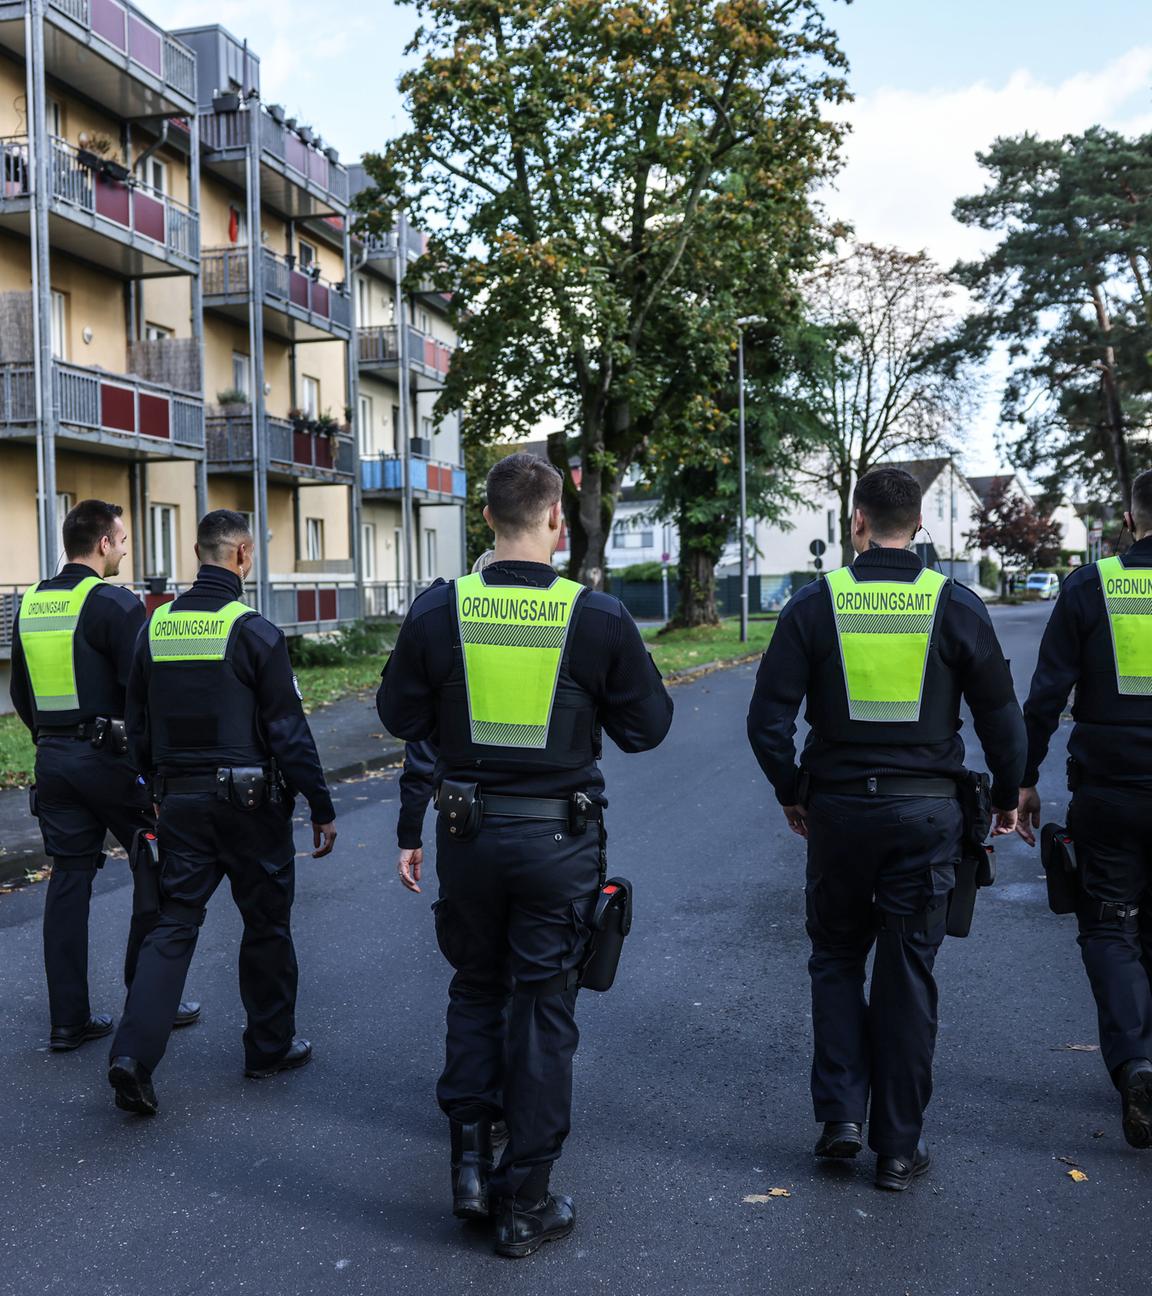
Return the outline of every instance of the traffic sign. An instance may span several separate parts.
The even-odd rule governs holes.
[[[814,559],[814,566],[817,572],[822,571],[824,565],[822,560],[819,556]]]
[[[826,542],[820,539],[814,539],[810,544],[809,548],[811,554],[820,559],[826,551],[827,547]]]

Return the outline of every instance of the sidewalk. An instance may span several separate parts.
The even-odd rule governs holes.
[[[374,692],[367,691],[316,709],[308,718],[327,777],[331,781],[356,777],[368,770],[392,764],[402,759],[404,743],[383,732],[375,709]],[[27,872],[42,869],[46,864],[38,825],[28,811],[27,789],[0,789],[0,885],[23,878]]]

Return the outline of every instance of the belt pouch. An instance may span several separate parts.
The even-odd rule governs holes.
[[[583,968],[580,983],[582,988],[598,991],[605,991],[611,988],[617,971],[625,938],[630,930],[632,919],[632,888],[627,879],[615,877],[608,880],[601,889],[592,923],[593,931],[589,956]]]
[[[107,717],[97,717],[94,722],[92,736],[89,744],[96,749],[102,748],[108,740],[111,723]]]
[[[445,779],[439,786],[436,796],[436,808],[448,833],[458,841],[471,841],[479,834],[484,812],[482,797],[477,783]]]
[[[124,719],[112,719],[109,723],[109,732],[106,740],[113,754],[121,755],[126,753],[128,749],[128,744],[126,732],[126,725]]]
[[[255,809],[265,804],[268,798],[268,781],[265,771],[262,767],[234,767],[229,770],[217,770],[218,794],[222,775],[227,776],[228,798],[235,807],[245,810]]]
[[[1080,889],[1074,844],[1063,825],[1051,823],[1043,827],[1041,833],[1041,859],[1045,871],[1049,908],[1054,914],[1065,914],[1077,911]]]

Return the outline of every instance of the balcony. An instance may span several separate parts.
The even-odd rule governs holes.
[[[158,195],[130,180],[125,182],[105,173],[100,159],[55,137],[51,138],[49,228],[51,247],[128,278],[152,277],[194,273],[199,257],[199,218],[193,210],[165,195]],[[25,237],[30,237],[32,178],[27,137],[0,137],[0,227]]]
[[[44,21],[45,70],[50,77],[123,119],[196,115],[196,62],[191,50],[163,30],[132,5],[119,0],[48,0]],[[26,0],[0,0],[0,45],[26,60],[24,17]]]
[[[390,325],[361,327],[357,329],[358,364],[362,371],[396,381],[399,367],[399,326]],[[453,348],[409,325],[407,332],[408,364],[417,376],[425,378],[435,388],[441,387],[451,364]]]
[[[58,426],[58,441],[68,447],[142,459],[198,458],[204,446],[203,401],[199,395],[181,392],[131,376],[54,361],[52,374]],[[37,429],[35,379],[32,363],[0,364],[0,440],[35,442]]]
[[[364,233],[357,235],[367,263],[390,263],[395,261],[399,247],[399,234],[395,229],[384,234],[368,234]],[[421,232],[407,225],[405,249],[408,263],[422,255],[425,250],[425,239]]]
[[[369,619],[402,618],[407,612],[409,605],[409,592],[407,583],[402,581],[368,581],[363,582],[362,618]],[[428,581],[416,582],[414,594],[417,595],[429,586]]]
[[[301,342],[351,338],[351,299],[341,288],[296,267],[293,260],[262,247],[260,264],[263,276],[264,308],[264,332],[292,341]],[[206,249],[202,256],[201,271],[205,307],[242,321],[247,321],[249,307],[248,252],[246,247]]]
[[[316,633],[337,630],[341,625],[359,620],[360,606],[357,588],[354,581],[330,581],[308,583],[273,583],[271,587],[271,607],[269,618],[287,634]]]
[[[325,484],[351,485],[354,480],[354,451],[351,437],[341,434],[333,437],[297,429],[291,422],[267,416],[268,454],[268,480],[293,483],[303,479]],[[253,463],[253,418],[251,410],[238,414],[213,415],[206,420],[208,470],[220,473],[251,472]]]
[[[275,118],[259,103],[251,99],[243,109],[229,112],[207,112],[200,116],[201,141],[204,147],[204,165],[239,188],[247,189],[246,153],[254,131],[260,149],[262,203],[292,220],[346,214],[349,194],[347,169],[301,138],[300,134]]]
[[[433,460],[421,455],[410,455],[409,460],[413,496],[429,502],[463,501],[466,491],[466,478],[464,469],[460,466]],[[404,487],[404,461],[401,455],[383,453],[374,457],[360,459],[361,486],[364,493],[383,499],[401,499]]]

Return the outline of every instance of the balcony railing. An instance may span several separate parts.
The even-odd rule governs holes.
[[[434,460],[418,455],[411,455],[409,459],[413,492],[462,500],[466,492],[466,471],[460,466]],[[361,458],[361,486],[364,491],[384,491],[401,492],[404,488],[404,461],[401,455],[383,453],[376,457]]]
[[[351,300],[349,295],[327,281],[297,268],[293,261],[266,248],[261,248],[261,263],[264,297],[271,304],[292,313],[290,308],[306,313],[314,323],[327,323],[346,329],[351,327]],[[202,260],[202,284],[205,297],[217,296],[246,298],[249,293],[247,248],[205,249]]]
[[[129,63],[154,77],[182,98],[194,102],[196,94],[195,56],[190,49],[164,31],[133,6],[118,0],[49,0],[50,8],[59,12],[128,59]]]
[[[57,361],[53,363],[54,400],[58,422],[66,427],[121,436],[136,436],[189,449],[203,448],[203,400],[194,394],[182,393],[126,375],[119,375]],[[0,365],[0,428],[36,424],[35,378],[31,364]]]
[[[69,208],[94,220],[107,222],[126,233],[150,240],[172,254],[194,261],[199,256],[199,221],[196,212],[166,195],[156,194],[132,181],[124,182],[101,173],[98,159],[84,160],[81,151],[62,139],[51,137],[50,179],[53,202],[67,214]],[[28,196],[33,189],[27,137],[0,137],[0,207],[5,199]]]
[[[341,434],[334,437],[298,430],[291,422],[267,417],[269,469],[291,475],[315,477],[334,481],[340,478],[351,481],[354,474],[354,452],[351,437]],[[249,411],[241,414],[212,416],[207,419],[207,457],[210,464],[217,467],[249,468],[253,461],[253,417]]]
[[[207,148],[222,152],[246,148],[249,142],[253,121],[258,121],[258,139],[262,152],[277,160],[298,184],[316,188],[330,195],[342,206],[347,204],[349,195],[348,172],[341,164],[332,162],[325,154],[304,141],[296,131],[277,121],[261,105],[237,111],[204,113],[200,117],[202,141]]]
[[[398,325],[358,327],[357,349],[359,363],[367,366],[398,363]],[[448,373],[454,348],[410,326],[408,330],[408,362],[423,365],[426,371],[442,376]]]
[[[358,620],[360,615],[358,592],[355,582],[333,581],[311,583],[273,584],[271,588],[272,603],[270,618],[286,633],[306,633]]]
[[[394,229],[384,234],[372,234],[360,233],[358,237],[368,259],[390,259],[395,257],[399,248],[399,233]],[[422,255],[425,249],[425,239],[422,233],[408,225],[405,250],[410,260]]]
[[[409,592],[407,583],[402,581],[372,581],[366,580],[363,585],[362,617],[368,619],[403,617],[409,608]],[[414,594],[418,594],[428,587],[428,582],[416,582]]]

